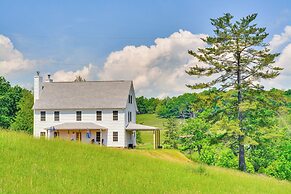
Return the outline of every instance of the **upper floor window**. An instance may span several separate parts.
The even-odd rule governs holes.
[[[128,122],[131,122],[132,120],[132,112],[128,112]]]
[[[41,115],[40,120],[42,121],[46,121],[46,112],[45,111],[41,111],[40,113]]]
[[[132,95],[129,95],[128,98],[128,103],[132,104],[132,99],[133,99]]]
[[[82,112],[80,111],[76,111],[76,121],[81,121],[82,119]]]
[[[54,111],[54,121],[59,121],[60,119],[60,112],[58,111]]]
[[[113,120],[118,120],[118,111],[113,111]]]
[[[97,121],[101,121],[102,119],[102,111],[96,111],[96,119]]]

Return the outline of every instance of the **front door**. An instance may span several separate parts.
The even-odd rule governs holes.
[[[81,133],[81,132],[76,132],[76,141],[81,141],[81,136],[82,138]]]

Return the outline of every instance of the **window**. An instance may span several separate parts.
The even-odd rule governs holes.
[[[101,121],[102,119],[102,111],[96,111],[96,119],[97,121]]]
[[[118,111],[113,111],[113,120],[118,120]]]
[[[131,122],[132,120],[132,112],[128,112],[128,122]]]
[[[118,142],[118,132],[113,132],[113,142]]]
[[[60,112],[58,111],[54,111],[54,121],[59,121],[60,119]]]
[[[46,133],[44,132],[40,132],[40,137],[45,137],[46,135]]]
[[[100,142],[101,140],[101,133],[100,132],[96,132],[96,142]]]
[[[82,112],[80,111],[76,111],[76,121],[81,121],[82,119]]]
[[[41,111],[40,113],[41,115],[41,119],[40,117],[41,121],[46,121],[46,112],[45,111]]]
[[[132,104],[132,99],[133,99],[131,94],[130,96],[129,94],[128,99],[128,103]]]

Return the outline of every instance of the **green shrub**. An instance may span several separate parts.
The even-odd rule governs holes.
[[[210,146],[204,146],[199,156],[200,161],[201,161],[209,165],[215,165],[216,157],[216,153],[214,148]]]
[[[217,166],[219,166],[224,167],[237,169],[238,165],[238,161],[237,156],[235,156],[231,149],[224,149],[218,154],[217,161],[215,162]]]
[[[143,143],[141,136],[141,132],[140,131],[136,131],[136,143],[139,144]]]
[[[255,172],[253,164],[246,158],[246,171],[250,173],[254,173]]]
[[[275,161],[269,166],[266,168],[265,173],[268,175],[276,177],[282,179],[286,179],[290,181],[291,179],[291,161],[288,161],[285,157],[281,156],[280,158]]]

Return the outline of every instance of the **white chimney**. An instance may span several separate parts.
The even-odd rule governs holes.
[[[53,79],[51,79],[51,75],[49,73],[47,76],[47,80],[46,78],[45,82],[53,82]]]
[[[40,73],[41,72],[37,71],[37,75],[35,76],[34,77],[34,103],[38,98],[39,100],[40,93],[42,89],[42,85],[43,79],[40,75]]]

